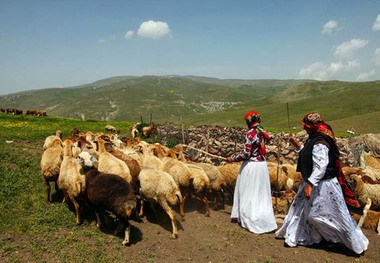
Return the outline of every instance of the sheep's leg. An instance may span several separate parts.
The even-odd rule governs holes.
[[[50,183],[49,181],[45,179],[46,186],[47,198],[47,202],[51,202],[51,198],[50,196],[51,190]]]
[[[72,198],[72,200],[71,200],[75,208],[76,216],[76,223],[78,226],[81,222],[80,216],[81,210],[79,204],[75,199],[76,198]]]
[[[172,228],[172,237],[173,239],[177,239],[178,237],[178,232],[177,223],[174,212],[173,211],[167,203],[166,200],[165,202],[161,202],[161,206],[165,211],[167,213],[171,220]]]
[[[179,206],[180,210],[179,208],[180,212],[179,210],[181,218],[183,220],[184,220],[185,214],[184,209],[184,205],[187,197],[186,193],[184,196],[183,194],[182,202],[180,202]]]
[[[115,235],[116,235],[124,228],[125,228],[125,232],[124,239],[122,242],[122,244],[123,246],[131,244],[130,243],[130,225],[128,221],[128,220],[119,217],[119,224],[117,228],[115,229],[114,234]]]
[[[144,209],[143,211],[144,206],[144,202],[142,198],[140,200],[140,207],[139,214],[138,214],[141,219],[144,215]]]
[[[367,202],[363,210],[363,214],[360,218],[358,224],[359,227],[363,227],[362,226],[367,216],[368,210],[370,209],[371,205],[371,199],[369,198],[368,197]]]
[[[203,194],[202,196],[202,200],[205,206],[205,216],[207,217],[211,216],[210,215],[208,200],[206,194]]]

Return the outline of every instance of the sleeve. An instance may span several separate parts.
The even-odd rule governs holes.
[[[238,162],[240,161],[247,160],[250,158],[252,149],[253,141],[252,139],[253,139],[257,137],[258,136],[255,136],[252,138],[252,136],[250,136],[249,137],[248,132],[245,136],[243,147],[243,150],[239,153],[233,154],[231,157],[234,162]]]
[[[312,172],[308,180],[312,185],[316,186],[323,177],[326,171],[327,166],[329,162],[329,159],[328,154],[329,150],[327,146],[323,144],[318,144],[318,143],[313,146],[312,154],[312,158],[313,166]]]

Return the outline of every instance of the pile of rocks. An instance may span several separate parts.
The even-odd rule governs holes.
[[[242,150],[244,136],[248,129],[237,127],[228,128],[217,126],[202,126],[192,127],[186,130],[172,125],[164,125],[158,127],[158,132],[162,139],[161,143],[167,145],[168,141],[173,140],[188,146],[186,152],[189,157],[194,161],[199,162],[205,162],[217,164],[222,163],[223,157],[227,157]],[[271,140],[267,147],[267,160],[277,162],[294,164],[297,159],[297,155],[294,150],[293,146],[289,142],[290,134],[284,133],[269,133]],[[342,165],[352,166],[356,166],[357,160],[360,153],[356,154],[360,149],[360,140],[356,140],[356,144],[350,143],[351,138],[337,138],[337,143],[341,153],[341,159]],[[308,136],[304,130],[293,135],[303,144]]]

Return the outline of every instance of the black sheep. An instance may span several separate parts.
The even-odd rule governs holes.
[[[97,218],[97,224],[99,228],[101,225],[100,215],[105,211],[109,211],[113,213],[121,224],[119,226],[115,231],[115,235],[121,231],[121,227],[125,229],[125,236],[122,245],[129,245],[130,228],[129,219],[136,214],[136,198],[132,186],[124,179],[117,175],[98,172],[97,168],[91,168],[85,167],[86,185],[86,193],[85,193],[88,203],[94,208]]]

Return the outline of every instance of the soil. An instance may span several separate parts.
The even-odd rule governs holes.
[[[90,235],[81,235],[81,242],[85,243],[86,253],[95,253],[99,250],[106,254],[108,259],[112,256],[125,262],[240,262],[244,263],[251,262],[380,262],[379,254],[380,242],[380,237],[374,230],[362,229],[370,241],[368,250],[362,255],[357,255],[341,245],[336,245],[331,247],[324,245],[317,245],[310,247],[301,246],[294,248],[285,247],[283,239],[276,239],[274,232],[259,235],[248,232],[237,224],[230,221],[231,206],[227,205],[223,209],[211,210],[211,217],[204,217],[204,207],[198,199],[188,200],[184,222],[180,220],[177,209],[176,214],[178,220],[179,234],[177,239],[171,239],[171,224],[169,218],[160,207],[156,207],[155,215],[150,208],[145,209],[146,215],[141,222],[131,221],[131,244],[125,247],[121,246],[123,235],[114,236],[111,231],[102,233],[104,242],[100,245],[96,244],[97,240]],[[86,227],[88,232],[99,231],[95,225],[95,221],[89,221],[84,225],[78,226],[77,230],[72,232],[67,229],[61,229],[47,237],[35,237],[42,247],[52,239],[63,239],[68,240],[68,236],[73,235],[73,232],[82,231]],[[43,257],[48,262],[71,262],[66,260],[62,260],[61,255],[72,252],[69,245],[67,251],[59,252],[60,256],[55,255],[53,251],[45,250]],[[5,242],[17,247],[24,247],[31,237],[24,237],[8,236]],[[21,249],[16,253],[23,253],[24,262],[34,261],[29,253]],[[0,258],[0,262],[12,262],[4,253]],[[84,258],[82,262],[91,262]],[[95,262],[106,262],[102,259]]]

